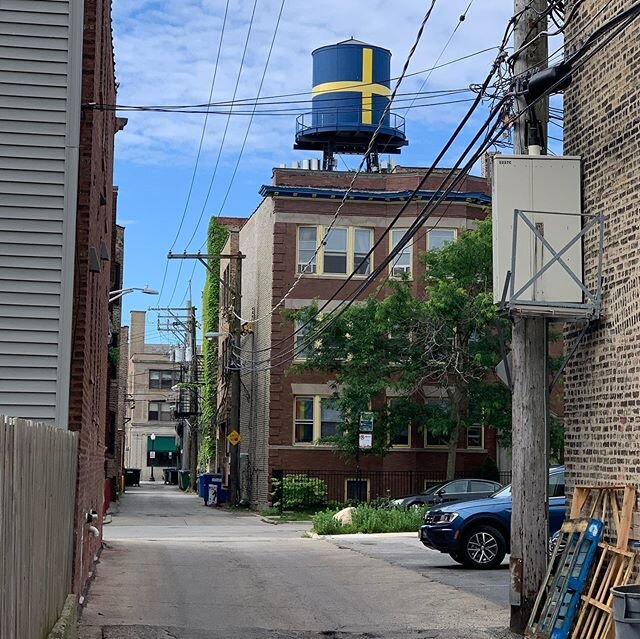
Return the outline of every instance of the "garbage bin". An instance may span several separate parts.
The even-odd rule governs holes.
[[[218,473],[202,473],[198,475],[197,482],[198,494],[204,501],[206,506],[208,496],[209,486],[212,482],[217,481],[222,482],[222,474]]]
[[[163,468],[163,477],[165,485],[169,484],[176,485],[178,484],[178,469],[173,467]]]
[[[220,479],[213,479],[208,485],[207,493],[204,498],[205,506],[216,506],[226,502],[226,492],[223,486],[223,481],[221,477]]]
[[[190,472],[187,468],[186,470],[178,470],[178,485],[181,490],[185,491],[189,488],[190,484]]]
[[[129,468],[125,470],[125,486],[140,486],[140,481],[141,469],[137,468]]]
[[[616,639],[640,639],[640,585],[615,586],[610,590],[613,597],[613,612],[615,624],[615,633]]]

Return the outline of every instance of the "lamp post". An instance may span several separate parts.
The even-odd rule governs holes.
[[[126,294],[136,291],[139,291],[145,294],[154,295],[159,295],[158,291],[145,286],[146,287],[132,287],[121,289],[114,290],[109,292],[109,304],[117,300]]]
[[[150,434],[151,444],[151,454],[150,458],[151,464],[151,472],[150,481],[155,482],[154,472],[155,460],[155,441],[156,437],[155,433]]]

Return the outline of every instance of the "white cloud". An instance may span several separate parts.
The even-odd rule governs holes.
[[[113,4],[117,73],[120,84],[118,104],[183,104],[207,102],[226,0],[129,0]],[[363,1],[326,0],[321,4],[304,0],[287,0],[262,96],[309,92],[311,84],[311,50],[352,36],[390,49],[393,54],[392,75],[398,75],[428,3],[413,0]],[[142,164],[192,163],[202,130],[204,115],[146,113],[126,113],[130,123],[118,139],[118,157]],[[497,44],[512,10],[511,0],[495,0],[490,3],[474,3],[443,58],[443,62]],[[213,101],[230,100],[233,93],[254,0],[231,0]],[[280,0],[258,0],[256,15],[237,95],[238,99],[255,97],[280,5]],[[295,115],[266,117],[261,115],[254,120],[248,144],[254,163],[268,157],[271,165],[281,158],[290,157],[295,127]],[[434,62],[469,0],[441,0],[437,5],[409,71],[429,68]],[[489,53],[432,73],[427,89],[459,88],[482,80],[494,55]],[[465,105],[411,110],[407,126],[410,139],[412,123],[451,128]],[[233,163],[246,131],[248,117],[232,116],[222,162]],[[223,115],[210,115],[204,149],[208,160],[216,155],[227,117]],[[400,91],[417,91],[425,76],[408,77]],[[300,113],[308,109],[308,105],[300,104]]]

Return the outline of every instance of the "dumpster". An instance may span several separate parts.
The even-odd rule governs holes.
[[[181,490],[185,491],[189,488],[190,484],[190,472],[188,469],[178,470],[178,485]]]
[[[129,468],[125,470],[125,486],[140,486],[140,481],[141,469],[137,468]]]
[[[174,467],[163,468],[163,477],[165,486],[168,484],[173,485],[178,485],[178,469]]]
[[[208,490],[204,500],[205,506],[213,507],[226,502],[226,492],[222,484],[223,480],[221,478],[212,480],[208,485]]]
[[[209,487],[210,484],[215,481],[219,481],[221,486],[222,480],[222,474],[218,473],[202,473],[198,475],[197,482],[198,494],[204,501],[206,506]]]
[[[616,586],[611,589],[611,594],[613,597],[613,615],[615,623],[615,635],[617,639],[636,639],[640,638],[640,585],[627,585],[623,586]]]

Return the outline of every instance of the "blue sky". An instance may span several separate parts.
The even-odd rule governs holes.
[[[272,167],[314,156],[292,150],[296,116],[256,116],[224,209],[220,210],[249,122],[249,116],[233,114],[220,152],[227,115],[209,114],[200,161],[188,207],[187,199],[205,116],[128,111],[129,124],[117,137],[115,183],[120,187],[118,221],[125,226],[125,286],[161,287],[169,248],[175,243],[174,251],[196,251],[202,244],[210,215],[248,216],[259,202],[259,185],[270,182]],[[123,0],[113,5],[118,104],[145,105],[206,103],[209,95],[226,0]],[[364,0],[310,2],[306,0],[286,0],[261,96],[310,92],[312,49],[352,37],[392,50],[392,76],[398,76],[429,2]],[[410,144],[397,159],[399,164],[428,166],[469,105],[462,104],[397,111],[408,118],[406,125]],[[474,0],[439,62],[448,61],[498,44],[513,8],[512,0]],[[230,100],[234,91],[254,0],[231,0],[212,101]],[[255,98],[282,0],[259,0],[236,98]],[[408,71],[428,70],[436,61],[470,0],[439,0]],[[191,277],[194,303],[199,307],[204,274],[202,266],[184,261],[179,277],[180,261],[170,261],[161,299],[135,293],[124,297],[126,322],[129,310],[156,305],[181,305],[188,296],[188,282]],[[462,88],[483,80],[496,53],[492,51],[432,72],[422,91]],[[407,78],[400,91],[418,92],[427,73]],[[155,315],[149,312],[149,338],[157,340]],[[451,164],[463,146],[462,140],[442,163]],[[211,182],[218,153],[220,158],[208,201],[204,198]],[[346,163],[355,168],[360,158],[346,156]],[[176,235],[185,207],[183,230]],[[309,99],[308,94],[291,99]],[[308,109],[301,103],[300,113]]]

